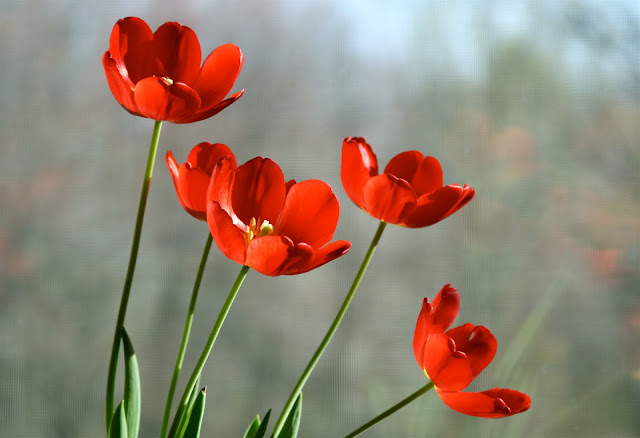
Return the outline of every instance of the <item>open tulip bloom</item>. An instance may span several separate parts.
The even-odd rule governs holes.
[[[497,341],[491,332],[485,327],[467,323],[461,326],[447,330],[457,315],[459,308],[459,295],[455,289],[446,284],[431,303],[425,298],[416,326],[413,343],[413,348],[417,363],[433,383],[437,393],[443,402],[452,409],[463,414],[480,417],[493,418],[511,416],[529,409],[531,402],[529,395],[510,389],[495,388],[480,392],[460,392],[470,384],[494,358],[497,348]]]
[[[362,137],[348,137],[343,141],[342,154],[341,179],[345,192],[354,203],[373,217],[385,222],[412,228],[420,228],[435,224],[462,208],[474,197],[475,190],[467,185],[462,186],[455,184],[443,186],[443,173],[439,161],[432,157],[425,157],[420,151],[409,151],[398,154],[387,165],[382,175],[378,173],[377,158],[369,144]]]
[[[348,253],[352,242],[341,240],[332,241],[340,213],[338,200],[328,184],[320,180],[286,181],[280,166],[268,158],[256,157],[238,167],[234,153],[225,144],[201,142],[192,148],[185,162],[180,165],[170,150],[164,157],[180,204],[190,215],[207,223],[207,238],[195,280],[160,428],[160,438],[199,438],[205,409],[206,391],[199,386],[202,373],[219,333],[248,272],[253,269],[267,276],[292,275],[306,273]],[[195,33],[188,27],[169,21],[153,32],[142,19],[131,17],[118,20],[112,31],[108,49],[102,60],[109,88],[117,101],[131,114],[155,120],[141,192],[130,255],[116,323],[107,378],[105,405],[105,422],[108,438],[138,438],[142,411],[139,370],[133,344],[125,329],[125,318],[134,275],[146,205],[163,121],[187,123],[208,119],[236,101],[244,90],[227,97],[243,66],[243,54],[233,43],[219,46],[202,61],[200,45]],[[387,223],[410,228],[421,228],[435,224],[462,208],[474,197],[475,190],[467,185],[443,185],[443,173],[439,161],[414,150],[395,155],[380,175],[376,155],[362,137],[348,137],[342,144],[341,180],[346,193],[357,206],[381,221],[334,319],[291,392],[269,436],[277,438],[296,438],[300,424],[303,388],[342,321],[367,270]],[[496,388],[480,392],[462,392],[495,357],[498,342],[486,327],[467,324],[449,329],[459,311],[460,295],[446,284],[431,303],[425,298],[416,326],[412,347],[418,364],[431,381],[422,388],[345,437],[355,437],[433,388],[448,407],[466,415],[491,418],[510,416],[528,410],[531,402],[528,395],[513,390]],[[242,266],[220,310],[177,405],[173,402],[188,344],[200,285],[213,241],[225,256]],[[246,430],[244,438],[265,437],[270,410],[262,420],[256,417]],[[124,351],[124,396],[116,401],[115,385],[121,344]]]
[[[131,114],[156,120],[177,123],[190,123],[209,118],[226,108],[242,96],[244,89],[223,101],[234,85],[243,65],[244,57],[239,48],[232,44],[226,44],[217,48],[209,55],[201,66],[202,59],[201,48],[197,37],[193,30],[176,22],[168,22],[159,27],[154,34],[144,21],[134,16],[118,20],[112,31],[109,48],[102,60],[108,83],[114,97]]]
[[[339,204],[329,185],[319,180],[309,180],[298,183],[294,181],[285,182],[281,169],[274,161],[260,157],[255,158],[235,169],[232,156],[219,161],[214,170],[209,191],[207,219],[213,239],[224,255],[240,264],[248,266],[266,275],[272,276],[305,273],[345,254],[350,248],[350,242],[340,240],[329,243],[333,236],[339,216]]]

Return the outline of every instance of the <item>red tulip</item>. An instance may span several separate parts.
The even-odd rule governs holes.
[[[118,20],[112,31],[109,50],[103,55],[103,64],[110,89],[117,101],[132,114],[157,120],[164,120],[176,123],[191,123],[211,117],[236,101],[245,91],[233,94],[230,98],[223,100],[233,86],[241,70],[244,58],[239,48],[232,44],[226,44],[214,49],[201,66],[202,57],[200,45],[194,30],[175,22],[164,23],[154,34],[144,21],[134,16]]]
[[[454,184],[443,186],[443,174],[439,161],[432,157],[426,157],[418,151],[407,151],[395,156],[386,167],[384,173],[379,176],[377,158],[363,137],[348,137],[343,141],[341,175],[342,183],[346,193],[354,203],[372,216],[382,221],[411,228],[418,228],[433,225],[459,210],[473,198],[475,190],[467,185],[461,186]]]
[[[459,307],[459,293],[447,284],[436,296],[431,305],[425,297],[416,326],[413,344],[414,353],[418,364],[434,384],[436,391],[443,402],[453,410],[468,415],[490,418],[497,418],[513,415],[528,410],[532,401],[528,395],[509,389],[495,388],[481,392],[460,392],[470,384],[494,358],[497,350],[497,341],[491,332],[485,327],[467,323],[459,327],[447,330],[457,315]]]
[[[230,148],[223,144],[219,143],[212,144],[204,142],[195,146],[191,151],[185,163],[178,165],[171,151],[167,152],[165,159],[174,183],[178,199],[182,207],[195,218],[206,221],[206,207],[207,193],[214,167],[224,156],[229,156],[233,167],[237,167],[235,158]]]
[[[307,272],[345,254],[351,246],[350,242],[342,241],[328,242],[332,239],[339,216],[339,204],[330,187],[325,182],[318,180],[309,180],[298,183],[294,181],[285,182],[282,171],[273,160],[258,157],[236,168],[231,157],[225,157],[215,166],[208,195],[207,219],[212,236],[218,247],[228,258],[270,276],[296,274]]]

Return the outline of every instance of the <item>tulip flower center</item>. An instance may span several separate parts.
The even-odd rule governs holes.
[[[256,237],[262,237],[267,236],[273,233],[274,229],[273,225],[267,220],[263,220],[261,224],[258,227],[258,221],[253,216],[248,227],[248,228],[244,233],[247,244]]]
[[[174,82],[171,78],[167,77],[162,77],[162,79],[165,83],[168,86],[172,85]]]

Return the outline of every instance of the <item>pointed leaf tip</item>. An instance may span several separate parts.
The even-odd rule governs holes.
[[[266,431],[271,412],[270,408],[265,415],[264,419],[260,425],[259,429],[257,430],[255,435],[254,438],[264,438]]]
[[[141,388],[138,363],[134,349],[130,339],[126,331],[123,326],[122,331],[122,337],[125,360],[125,375],[124,404],[125,413],[127,421],[127,426],[128,438],[137,438],[139,433],[141,402]]]
[[[206,387],[204,387],[198,394],[194,403],[191,414],[189,416],[188,424],[187,424],[185,432],[183,436],[185,438],[199,438],[201,430],[202,421],[205,408],[206,396]]]
[[[177,438],[184,438],[193,408],[201,390],[198,390],[200,384],[200,380],[201,376],[199,374],[189,396],[187,403],[178,422],[177,433]],[[176,417],[176,421],[178,420]]]
[[[299,392],[295,402],[286,419],[282,428],[276,438],[296,438],[298,433],[300,422],[301,417],[302,401],[302,392]]]
[[[261,420],[260,422],[260,417],[261,416],[257,415],[248,427],[245,432],[243,438],[255,438],[255,436],[260,426]]]
[[[125,412],[125,403],[123,399],[120,403],[115,410],[108,428],[108,438],[128,438],[127,424]]]

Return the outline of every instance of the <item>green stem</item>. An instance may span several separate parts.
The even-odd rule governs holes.
[[[293,405],[298,394],[302,389],[314,368],[331,340],[342,320],[358,288],[372,258],[382,234],[387,224],[381,221],[374,236],[367,252],[348,292],[334,320],[295,386],[274,428],[273,435],[275,438],[280,431],[287,416]]]
[[[240,271],[217,318],[204,348],[188,382],[181,399],[168,436],[174,438],[181,418],[187,406],[189,396],[207,360],[225,319],[236,296],[250,268],[247,266],[243,266]]]
[[[168,423],[175,390],[182,366],[187,345],[189,338],[197,299],[202,278],[213,240],[211,234],[208,233],[206,244],[204,249],[194,285],[188,310],[182,338],[171,381],[164,412],[161,429],[161,438],[165,438],[167,431]]]
[[[433,382],[429,382],[428,384],[421,388],[417,391],[382,413],[346,436],[344,438],[353,438],[359,435],[376,424],[394,413],[421,396],[433,388],[434,386]]]
[[[161,121],[155,121],[141,192],[128,268],[122,294],[115,330],[108,372],[105,409],[105,416],[106,426],[108,429],[113,413],[114,389],[120,342],[120,338],[121,330],[124,324],[128,303],[137,257],[149,188],[152,176],[162,123]]]

